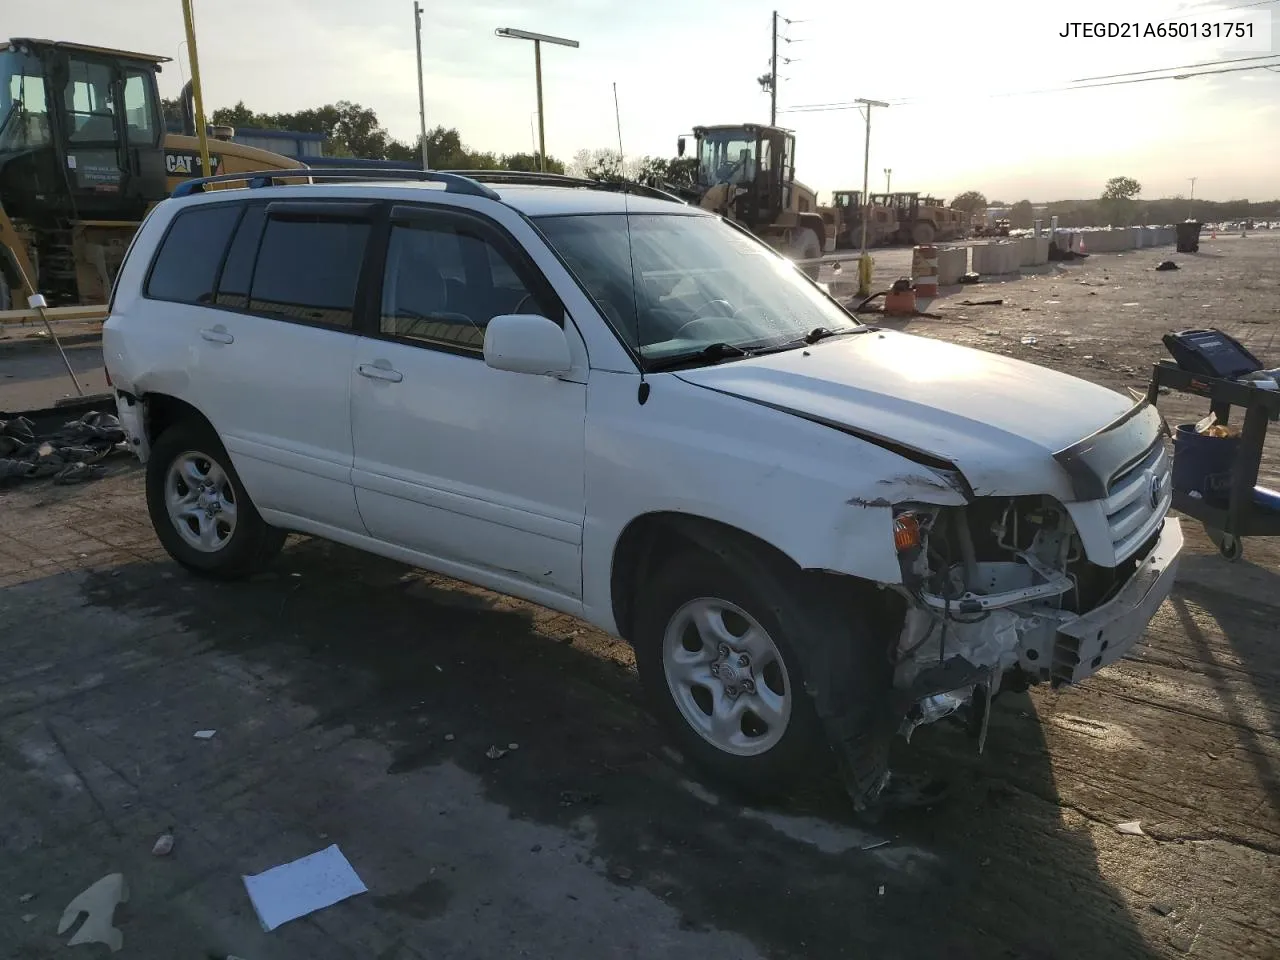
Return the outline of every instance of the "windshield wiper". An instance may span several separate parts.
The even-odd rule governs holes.
[[[866,332],[865,328],[861,327],[856,327],[839,330],[833,330],[823,326],[818,326],[809,331],[802,339],[807,344],[812,344],[831,337],[840,336],[849,334]]]
[[[696,352],[681,354],[660,358],[649,362],[646,368],[650,373],[698,363],[710,363],[730,359],[749,356],[750,352],[740,347],[724,342],[714,342]]]

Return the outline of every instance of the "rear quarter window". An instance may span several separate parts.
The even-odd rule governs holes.
[[[240,203],[192,207],[177,214],[168,229],[150,271],[145,292],[148,298],[194,304],[212,304],[215,280],[229,240],[242,210]]]

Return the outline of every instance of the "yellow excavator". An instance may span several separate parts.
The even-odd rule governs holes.
[[[663,184],[664,188],[699,206],[735,221],[791,259],[804,262],[801,269],[815,278],[818,273],[818,260],[830,245],[826,223],[818,210],[815,192],[794,179],[795,137],[791,130],[760,124],[697,126],[693,130],[698,168],[694,184]],[[677,154],[683,158],[688,144],[684,135],[677,140]]]
[[[183,90],[184,135],[167,134],[155,76],[169,58],[75,43],[19,38],[0,43],[0,311],[25,307],[28,295],[41,292],[50,306],[104,303],[131,240],[146,213],[185,179],[208,175],[306,167],[293,159],[224,140],[211,141],[210,170],[204,172],[190,101],[190,85]]]

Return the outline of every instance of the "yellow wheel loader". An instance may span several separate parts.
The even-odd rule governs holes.
[[[740,224],[791,259],[802,262],[802,270],[816,279],[822,254],[831,244],[825,222],[818,209],[816,193],[794,179],[795,136],[791,131],[767,125],[747,124],[694,127],[698,170],[694,185],[663,185],[668,190]],[[683,157],[687,145],[685,136],[677,140],[678,155]]]
[[[42,292],[50,306],[105,303],[129,243],[146,213],[185,179],[202,175],[199,142],[187,103],[185,135],[167,135],[155,76],[168,58],[73,43],[22,38],[0,43],[0,311],[25,307],[28,295]],[[300,168],[305,165],[289,158],[230,142],[210,142],[210,174]]]

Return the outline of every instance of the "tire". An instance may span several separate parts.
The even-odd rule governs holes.
[[[822,255],[821,241],[815,231],[810,228],[801,228],[798,232],[798,239],[796,243],[798,251],[796,259],[803,260],[818,260]],[[801,266],[802,271],[812,279],[817,280],[820,273],[820,264],[815,263]]]
[[[146,473],[146,498],[152,525],[163,547],[176,562],[199,575],[226,580],[244,578],[264,568],[282,549],[287,533],[266,523],[255,508],[218,437],[210,427],[193,421],[182,421],[166,429],[152,447]],[[194,483],[201,479],[211,485],[202,492]],[[179,500],[185,501],[185,518],[181,517]]]
[[[14,309],[12,305],[12,294],[10,286],[2,268],[0,270],[0,312]]]
[[[933,225],[927,222],[922,221],[916,223],[912,230],[912,241],[916,246],[931,244],[935,238],[935,231]]]
[[[643,586],[633,636],[638,672],[653,712],[673,734],[683,751],[715,776],[758,795],[777,796],[790,791],[799,779],[809,779],[832,761],[812,698],[806,692],[802,664],[792,645],[792,627],[787,609],[793,601],[771,582],[755,582],[751,574],[735,573],[722,561],[693,548],[667,563]],[[723,726],[713,721],[717,706],[726,711]],[[715,641],[716,630],[698,630],[698,621],[725,632]]]

